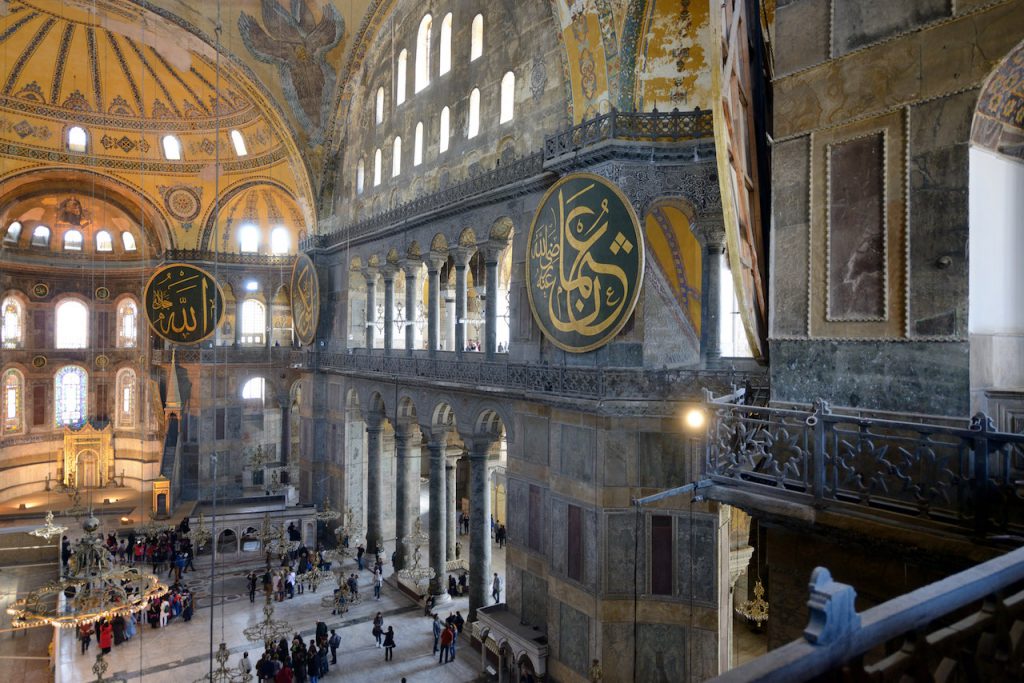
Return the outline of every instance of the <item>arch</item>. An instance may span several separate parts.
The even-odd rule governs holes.
[[[25,304],[21,296],[17,296],[13,294],[7,294],[0,304],[0,347],[7,349],[13,349],[23,347],[26,341],[25,331],[27,322]]]
[[[138,383],[135,371],[131,368],[122,368],[116,374],[116,396],[115,423],[118,428],[130,428],[135,427],[138,404]]]
[[[161,149],[166,160],[175,161],[182,159],[182,148],[180,140],[174,135],[166,134],[161,139]]]
[[[4,236],[3,242],[7,244],[17,244],[20,238],[22,229],[22,224],[18,221],[12,221],[8,226]]]
[[[413,166],[418,166],[423,162],[424,130],[422,122],[418,122],[415,127],[414,140]]]
[[[504,412],[496,402],[486,401],[478,410],[473,422],[473,434],[483,436],[489,436],[499,439],[503,436],[509,441],[508,430],[505,425],[510,424],[503,416]]]
[[[475,232],[472,228],[466,227],[468,228],[463,229],[459,236],[458,241],[459,246],[464,247],[475,247],[477,244],[477,240]]]
[[[472,139],[478,135],[480,128],[480,92],[479,88],[473,88],[470,94],[469,101],[469,107],[467,129],[467,138]]]
[[[68,128],[67,135],[67,147],[69,151],[82,153],[87,151],[88,145],[88,135],[86,129],[76,125]]]
[[[381,419],[387,417],[387,412],[385,400],[380,392],[373,391],[366,402],[366,407],[365,417],[372,420],[372,416],[379,416]]]
[[[82,251],[84,243],[83,233],[79,230],[75,229],[70,229],[65,231],[63,239],[63,249],[69,251]]]
[[[271,234],[271,253],[274,255],[284,255],[291,252],[291,236],[288,230],[283,226],[279,226],[272,229]]]
[[[408,61],[408,50],[403,48],[400,52],[397,59],[396,76],[396,89],[395,96],[396,106],[404,103],[406,96],[406,88]]]
[[[357,194],[362,194],[364,190],[365,180],[365,162],[364,158],[360,158],[357,165],[356,178],[356,188]]]
[[[695,213],[693,206],[681,198],[660,198],[650,205],[644,217],[645,241],[648,252],[662,277],[662,286],[667,287],[666,295],[678,306],[678,313],[691,325],[697,339],[701,336],[703,264],[704,251],[702,243],[693,229]],[[730,331],[730,339],[735,336]]]
[[[376,91],[374,112],[375,112],[375,125],[379,125],[383,124],[384,118],[384,89],[381,85]]]
[[[430,82],[430,56],[431,38],[432,18],[430,14],[426,14],[421,20],[417,33],[416,50],[415,77],[414,92],[418,93],[428,86]]]
[[[477,14],[472,21],[471,30],[471,44],[469,61],[471,62],[482,56],[483,46],[483,18],[482,14]]]
[[[507,241],[511,238],[514,230],[514,224],[511,218],[507,216],[501,216],[493,222],[488,232],[488,238],[492,240]]]
[[[457,422],[455,412],[450,402],[442,399],[434,407],[431,412],[430,425],[433,428],[441,428],[449,430],[453,430],[457,429]]]
[[[244,400],[257,400],[263,402],[266,400],[266,380],[261,376],[256,376],[247,380],[243,385],[241,391],[241,398]]]
[[[452,60],[452,13],[448,12],[444,17],[441,25],[439,55],[439,76],[443,76],[451,70]]]
[[[23,373],[18,368],[7,368],[3,373],[0,387],[3,409],[3,434],[14,434],[22,432],[25,424],[24,407],[25,382]]]
[[[401,136],[395,136],[393,143],[392,172],[392,177],[398,177],[401,173],[402,141]]]
[[[413,260],[419,260],[422,256],[422,250],[418,241],[417,240],[413,240],[406,251],[406,257]]]
[[[266,228],[273,224],[281,224],[291,228],[294,243],[299,243],[299,233],[307,228],[304,212],[294,194],[287,186],[269,178],[241,180],[222,191],[219,201],[211,204],[207,211],[198,247],[203,250],[222,251],[228,248],[234,238],[232,227],[242,221],[235,218],[235,214],[244,210],[245,206],[255,200],[258,227]],[[218,231],[218,224],[221,220],[224,224]],[[257,193],[253,199],[248,192]],[[218,238],[224,245],[217,245]]]
[[[95,248],[97,252],[113,252],[113,239],[111,233],[106,230],[99,230],[95,236]]]
[[[443,253],[447,253],[449,246],[446,236],[442,233],[437,233],[432,239],[430,249],[432,252]]]
[[[62,349],[81,349],[88,348],[90,336],[89,331],[90,313],[87,305],[83,300],[69,296],[59,300],[54,309],[55,348]]]
[[[373,186],[376,187],[381,184],[382,176],[382,152],[381,148],[377,148],[374,153],[374,165]]]
[[[48,247],[49,245],[51,232],[48,226],[42,225],[38,225],[33,230],[30,245],[37,247]]]
[[[138,305],[132,296],[126,295],[119,300],[116,311],[116,339],[118,348],[135,348],[138,344],[138,328],[139,324]]]
[[[244,137],[241,131],[237,130],[230,130],[230,137],[236,156],[241,157],[247,156],[248,153]]]
[[[266,328],[266,308],[263,302],[253,296],[244,300],[241,307],[241,319],[237,323],[240,328],[240,343],[245,344],[256,345],[264,343]]]
[[[233,529],[223,529],[218,535],[216,551],[218,555],[228,553],[235,554],[239,551],[238,536]]]

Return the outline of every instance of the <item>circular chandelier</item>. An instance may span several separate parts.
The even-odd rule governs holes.
[[[241,670],[240,666],[237,668],[232,668],[227,665],[230,654],[227,649],[225,643],[221,642],[217,651],[214,656],[219,665],[210,673],[206,674],[193,682],[196,683],[250,683],[253,679],[252,674]]]
[[[331,508],[329,495],[324,500],[323,506],[314,515],[317,521],[323,522],[327,522],[335,520],[342,516],[340,512]]]
[[[293,627],[287,621],[274,619],[274,606],[268,594],[263,610],[264,619],[244,629],[243,633],[248,641],[256,643],[277,643],[280,639],[289,637],[294,631]]]
[[[135,568],[117,567],[98,532],[100,522],[91,515],[82,525],[86,535],[73,544],[74,551],[68,563],[67,573],[61,579],[47,583],[13,604],[6,612],[13,617],[12,625],[18,629],[49,624],[61,628],[77,628],[83,624],[139,611],[144,608],[151,598],[169,590],[154,575],[142,573]]]
[[[204,512],[199,512],[199,520],[196,528],[190,531],[189,537],[197,552],[212,540],[212,534],[205,524]]]
[[[412,566],[399,570],[399,576],[417,585],[430,580],[435,577],[435,570],[428,566],[419,566],[422,559],[421,547],[429,542],[429,536],[423,531],[421,520],[418,516],[414,523],[413,531],[401,541],[406,545],[414,547]]]
[[[48,511],[45,520],[44,526],[31,530],[30,534],[48,541],[54,536],[60,536],[68,527],[54,524],[54,515],[52,511]]]
[[[355,555],[355,548],[363,542],[363,535],[366,530],[355,522],[355,513],[350,505],[344,514],[344,523],[335,529],[335,533],[340,551],[344,557],[351,557]],[[344,543],[347,537],[347,545]]]
[[[352,594],[348,586],[345,578],[342,572],[337,572],[335,576],[337,582],[338,588],[331,593],[323,596],[321,599],[321,607],[332,609],[332,613],[343,615],[348,611],[350,605],[358,604],[361,600],[358,593]]]

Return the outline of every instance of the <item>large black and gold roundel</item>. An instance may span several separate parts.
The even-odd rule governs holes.
[[[633,209],[619,189],[608,180],[592,174],[580,173],[564,177],[548,190],[537,209],[530,231],[526,264],[527,287],[533,316],[546,337],[556,346],[570,352],[585,352],[601,347],[613,338],[628,320],[636,303],[644,272],[644,253],[643,236]]]
[[[319,287],[317,274],[314,264],[308,255],[300,252],[293,267],[291,279],[291,303],[294,331],[297,338],[304,344],[310,344],[314,341],[319,315]]]
[[[150,326],[157,335],[166,340],[177,343],[190,344],[201,342],[215,332],[223,316],[224,310],[224,296],[218,283],[209,273],[192,265],[178,263],[161,266],[147,283],[144,292],[144,308]]]

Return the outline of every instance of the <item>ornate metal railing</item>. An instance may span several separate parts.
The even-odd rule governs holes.
[[[186,249],[168,249],[163,254],[163,261],[194,261],[217,262],[228,264],[271,266],[292,266],[295,257],[291,255],[279,255],[244,253],[219,252],[210,250]]]
[[[248,364],[269,363],[286,364],[292,367],[312,368],[313,354],[306,351],[284,347],[269,347],[262,346],[248,347],[221,346],[213,348],[179,348],[174,352],[177,364],[192,363],[214,364],[218,363],[235,364]],[[171,363],[171,350],[153,350],[153,363]]]
[[[811,410],[804,410],[712,403],[704,473],[717,485],[741,487],[747,493],[788,498],[820,508],[849,505],[949,524],[980,535],[1024,526],[1024,505],[1017,495],[1018,487],[1024,487],[1024,434],[999,433],[986,415],[979,414],[961,427],[835,414],[821,400]]]
[[[619,112],[615,110],[580,123],[568,129],[546,137],[544,151],[545,160],[549,160],[594,144],[611,139],[656,142],[677,142],[714,137],[712,110],[703,111],[698,108],[687,113],[674,108],[671,112]]]
[[[960,573],[901,596],[858,614],[854,607],[855,593],[852,587],[833,581],[827,569],[817,567],[810,580],[810,620],[803,637],[713,679],[719,683],[760,682],[797,683],[810,680],[894,681],[911,680],[955,680],[998,681],[1021,680],[1022,655],[1018,644],[1020,625],[1024,615],[1024,549],[1018,549]]]

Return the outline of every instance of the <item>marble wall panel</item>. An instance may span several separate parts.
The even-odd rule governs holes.
[[[679,434],[641,432],[639,438],[639,485],[645,487],[667,488],[687,483],[689,471],[687,459],[690,443],[688,439]]]
[[[543,631],[547,629],[549,603],[548,598],[548,585],[546,580],[528,571],[522,570],[522,593],[521,614],[524,621],[532,626],[539,626]]]
[[[226,414],[226,438],[231,439],[236,439],[241,438],[242,426],[242,411],[241,407],[228,407]]]
[[[633,468],[631,466],[636,460],[637,445],[635,432],[618,430],[603,430],[599,436],[599,441],[603,441],[601,464],[604,466],[604,486],[628,486],[631,480],[630,473]]]
[[[904,33],[927,23],[950,15],[951,3],[947,0],[858,0],[854,2],[835,0],[833,4],[833,56],[838,57],[859,48],[900,33]]]
[[[829,58],[829,24],[831,8],[831,0],[796,0],[785,4],[779,3],[775,16],[775,44],[785,47],[776,51],[775,72],[776,76],[782,76],[822,62]]]
[[[657,624],[640,624],[638,628],[637,641],[637,681],[689,681],[687,657],[690,651],[687,645],[687,627],[679,625]]]
[[[551,542],[550,546],[552,551],[549,557],[550,570],[562,576],[566,576],[567,572],[568,525],[568,504],[565,500],[552,496],[550,500],[550,518],[551,522],[550,533]]]
[[[714,607],[717,601],[716,582],[717,573],[716,518],[708,515],[695,515],[676,517],[676,590],[679,597],[689,600],[692,594],[693,602]]]
[[[507,503],[506,508],[508,536],[519,544],[525,546],[528,538],[529,512],[529,483],[509,475],[507,482]]]
[[[632,681],[634,676],[633,659],[634,633],[632,624],[601,622],[601,643],[603,653],[615,653],[614,656],[602,656],[602,665],[604,680],[611,681]]]
[[[636,577],[644,577],[646,571],[643,552],[638,558],[636,551],[636,543],[637,515],[632,512],[606,512],[605,517],[605,550],[604,557],[605,567],[604,572],[606,577],[605,592],[611,595],[633,596]],[[640,532],[643,533],[643,526],[640,522]],[[634,563],[640,563],[637,569]]]
[[[557,467],[558,472],[577,481],[588,483],[593,483],[595,478],[595,464],[597,460],[596,443],[596,432],[593,428],[574,425],[561,425],[561,435],[559,441],[559,450],[556,455]]]
[[[522,458],[529,462],[547,466],[549,462],[549,445],[550,441],[549,428],[549,420],[545,417],[525,415],[522,418],[522,435],[523,443]]]
[[[769,257],[772,285],[769,289],[770,301],[770,334],[774,337],[807,337],[807,301],[809,221],[809,171],[810,137],[805,136],[775,144],[772,155],[772,187],[773,225]]]
[[[589,649],[590,631],[590,620],[586,614],[575,609],[559,601],[559,617],[560,622],[558,635],[559,645],[558,660],[584,677],[588,672],[590,667]]]
[[[583,530],[582,528],[583,538],[582,548],[583,552],[582,580],[589,590],[596,593],[600,584],[600,553],[601,543],[599,533],[598,515],[595,510],[584,508],[582,518]]]

